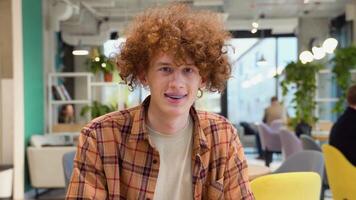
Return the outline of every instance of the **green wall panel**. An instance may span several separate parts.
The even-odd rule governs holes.
[[[43,62],[43,36],[42,25],[43,27],[42,18],[42,0],[22,0],[23,30],[23,45],[24,67],[24,92],[25,126],[25,147],[27,147],[30,137],[35,134],[43,134],[44,120],[44,93]],[[28,167],[26,166],[25,171],[25,191],[31,189],[28,177]],[[27,158],[26,160],[26,165],[27,165]]]

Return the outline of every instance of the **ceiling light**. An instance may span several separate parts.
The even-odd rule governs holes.
[[[319,60],[325,57],[325,53],[326,54],[323,48],[319,47],[313,47],[312,50],[314,58],[314,59]]]
[[[79,40],[78,44],[72,52],[72,54],[77,56],[88,55],[89,53],[89,52],[87,49],[83,48],[82,44],[81,46],[81,40]]]
[[[257,62],[258,67],[259,66],[263,66],[268,64],[267,60],[264,58],[263,53],[260,58]]]
[[[259,26],[258,22],[254,21],[253,23],[252,21],[252,27],[257,29]]]
[[[89,53],[89,51],[87,50],[81,49],[77,49],[79,50],[74,50],[73,49],[72,54],[78,56],[84,55],[88,55]]]
[[[252,34],[255,34],[257,32],[257,28],[253,28],[251,31]]]
[[[299,58],[303,64],[306,64],[307,62],[311,62],[315,59],[314,58],[313,54],[309,51],[303,51],[299,56]]]
[[[336,39],[332,38],[327,38],[329,39],[326,39],[323,43],[322,47],[325,52],[330,54],[333,53],[333,52],[336,48],[338,44],[338,41]]]

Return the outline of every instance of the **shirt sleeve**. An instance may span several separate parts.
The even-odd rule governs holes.
[[[227,162],[225,171],[224,176],[224,199],[232,199],[251,200],[255,199],[251,190],[249,181],[247,164],[243,149],[239,139],[235,128],[231,127],[233,133],[231,139],[229,146]]]
[[[69,186],[68,186],[66,198],[67,200],[78,199],[107,199],[106,182],[102,163],[97,146],[97,143],[95,131],[87,128],[83,128],[79,137],[78,146],[74,162],[73,170]]]

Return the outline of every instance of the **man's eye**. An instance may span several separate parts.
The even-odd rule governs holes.
[[[184,68],[184,73],[192,73],[194,70],[191,68]]]
[[[158,69],[160,70],[158,71],[167,72],[172,72],[173,70],[169,67],[162,67]]]

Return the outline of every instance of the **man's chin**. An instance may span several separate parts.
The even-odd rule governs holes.
[[[167,115],[174,116],[185,115],[183,114],[189,113],[189,108],[185,108],[185,106],[183,109],[183,106],[178,106],[180,107],[170,107],[164,110],[166,111]]]

